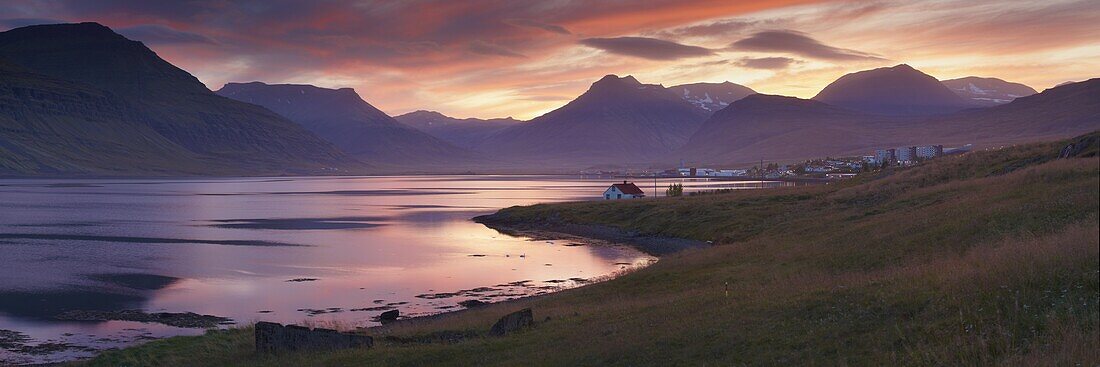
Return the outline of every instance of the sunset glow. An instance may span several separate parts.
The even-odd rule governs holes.
[[[324,3],[274,2],[245,3],[212,1],[180,5],[158,2],[17,1],[0,4],[0,29],[36,23],[96,20],[146,44],[170,62],[191,72],[213,90],[227,82],[256,80],[272,83],[306,83],[327,87],[353,87],[367,100],[392,116],[417,109],[434,109],[453,116],[531,118],[558,107],[585,90],[589,84],[604,74],[633,74],[646,83],[737,82],[763,93],[809,97],[844,73],[905,62],[943,80],[971,75],[999,77],[1041,90],[1066,81],[1084,79],[1100,65],[1100,27],[1096,27],[1099,4],[1093,1],[924,1],[920,2],[774,1],[747,2],[695,0],[691,1],[598,2],[548,1],[535,6],[510,2],[328,2]],[[776,41],[763,32],[798,36],[797,42]]]

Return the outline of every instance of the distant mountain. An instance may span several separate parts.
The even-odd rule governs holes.
[[[980,106],[993,106],[1007,103],[1017,98],[1032,95],[1037,93],[1034,89],[1023,84],[1009,82],[996,78],[964,77],[964,78],[945,80],[941,82],[958,95]]]
[[[927,122],[929,129],[942,132],[943,140],[950,142],[968,142],[1013,143],[1023,141],[1066,137],[1094,131],[1100,129],[1100,77],[1084,81],[1061,85],[1030,96],[1018,98],[1007,104],[974,111],[967,111],[947,116],[939,117]],[[931,132],[924,132],[925,136]]]
[[[399,122],[365,101],[352,88],[330,89],[306,85],[283,84],[271,85],[259,82],[245,83],[229,83],[215,93],[240,101],[259,105],[271,110],[297,123],[357,158],[375,164],[431,165],[470,156],[469,152]]]
[[[497,156],[557,163],[561,165],[577,166],[606,163],[648,162],[659,159],[668,159],[668,153],[682,146],[706,117],[706,113],[659,85],[642,84],[630,75],[622,78],[609,74],[596,82],[582,95],[560,108],[527,122],[505,129],[478,145],[477,149]]]
[[[33,73],[69,83],[71,92],[58,92],[57,96],[79,90],[94,91],[127,106],[132,121],[156,132],[163,140],[176,145],[165,150],[182,149],[213,167],[229,167],[230,174],[314,174],[363,170],[365,166],[301,127],[261,107],[217,96],[191,75],[163,60],[141,43],[130,40],[97,23],[81,23],[22,27],[0,33],[0,58]],[[53,121],[41,115],[35,129],[52,129],[55,122],[67,121],[71,124],[94,118],[74,110],[63,117],[57,116]],[[113,169],[117,172],[145,172],[147,167],[128,166],[121,159]],[[136,135],[121,137],[119,150],[127,150],[129,142],[146,139]],[[54,146],[49,154],[56,156],[72,156],[68,146]],[[203,174],[195,171],[168,169],[162,174]],[[46,134],[50,132],[34,130],[27,133]],[[85,106],[94,109],[115,107],[101,106]],[[11,100],[12,103],[27,103],[27,100]],[[89,157],[90,160],[103,161],[100,157]]]
[[[798,159],[842,153],[855,153],[875,144],[888,142],[886,131],[895,128],[899,123],[895,118],[869,114],[834,106],[818,101],[783,96],[756,94],[732,103],[727,107],[715,113],[705,122],[677,155],[690,162],[703,163],[749,163],[761,159],[770,161]]]
[[[669,87],[667,89],[692,104],[710,113],[712,113],[721,109],[733,102],[756,93],[755,91],[747,87],[726,81],[722,83],[698,83],[686,84]]]
[[[848,74],[828,85],[812,99],[834,105],[870,113],[889,115],[929,115],[949,113],[975,106],[972,103],[956,94],[936,79],[907,65],[903,64],[893,67],[881,68]]]
[[[1100,129],[1100,78],[1058,87],[999,106],[981,109],[970,109],[946,115],[907,117],[870,114],[814,101],[782,96],[754,95],[733,103],[711,116],[677,154],[686,160],[699,164],[749,164],[758,160],[787,161],[826,156],[867,154],[877,148],[911,145],[956,144],[1001,145],[1078,135]]]
[[[522,121],[511,118],[478,119],[474,118],[458,119],[434,111],[420,110],[393,117],[398,121],[460,147],[471,148],[479,144],[487,138],[506,128],[522,123]]]

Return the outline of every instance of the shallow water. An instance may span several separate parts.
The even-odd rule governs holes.
[[[507,206],[573,200],[597,200],[611,180],[555,176],[406,176],[398,177],[354,177],[170,179],[0,180],[0,329],[18,331],[32,339],[26,344],[62,343],[51,350],[0,350],[0,364],[49,362],[89,356],[99,349],[123,346],[151,338],[202,333],[198,330],[134,322],[62,322],[52,316],[67,310],[107,310],[140,309],[150,312],[192,312],[228,317],[240,324],[258,321],[329,323],[349,328],[376,324],[370,319],[386,309],[398,308],[402,315],[416,316],[460,309],[458,302],[472,298],[492,302],[583,285],[589,279],[605,277],[628,267],[643,266],[656,259],[624,246],[576,246],[567,241],[536,241],[504,235],[469,219]],[[778,183],[696,181],[686,181],[686,190],[774,186]]]

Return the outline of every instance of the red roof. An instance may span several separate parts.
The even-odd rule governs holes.
[[[625,182],[620,184],[613,184],[612,186],[616,188],[620,191],[625,194],[638,195],[644,195],[644,193],[639,187],[632,183]]]

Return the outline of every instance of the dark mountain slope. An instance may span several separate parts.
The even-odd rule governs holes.
[[[163,60],[139,42],[129,40],[97,23],[80,23],[23,27],[0,33],[0,57],[31,71],[107,92],[130,103],[145,123],[166,139],[194,153],[237,165],[242,173],[281,172],[305,173],[364,168],[361,164],[348,157],[333,146],[293,123],[257,106],[235,101],[215,95],[191,75]]]
[[[845,75],[827,86],[812,99],[834,105],[870,113],[890,115],[930,115],[956,112],[974,105],[956,94],[934,78],[907,65],[903,64],[897,66],[863,71]]]
[[[588,91],[564,106],[525,123],[504,130],[479,145],[477,149],[496,155],[577,166],[607,163],[632,163],[671,159],[668,154],[683,145],[706,117],[705,111],[693,106],[659,85],[642,84],[630,76],[621,78],[609,74],[593,84]]]
[[[409,164],[413,165],[436,164],[443,161],[453,161],[469,157],[470,153],[416,129],[402,124],[366,102],[351,88],[329,89],[306,85],[270,85],[258,82],[225,84],[216,94],[265,107],[297,123],[352,155],[364,161],[380,164]]]
[[[689,161],[712,164],[743,164],[759,160],[793,160],[831,155],[868,154],[875,148],[928,144],[995,146],[1077,135],[1100,129],[1100,78],[1061,86],[996,107],[966,110],[952,114],[929,117],[895,117],[868,114],[809,100],[778,96],[754,95],[733,103],[708,119],[679,154]]]
[[[790,97],[758,94],[742,99],[717,112],[705,122],[678,155],[693,162],[704,163],[744,163],[760,160],[782,160],[824,156],[845,153],[857,153],[869,146],[891,142],[886,131],[895,129],[901,122],[893,118],[872,115],[826,104],[821,102]]]
[[[107,93],[75,83],[58,80],[30,72],[0,60],[0,175],[51,174],[85,174],[108,175],[123,173],[133,173],[153,175],[169,173],[195,173],[228,169],[208,162],[167,140],[141,121],[141,115],[126,102]]]
[[[524,122],[509,117],[505,118],[484,119],[472,118],[460,119],[444,115],[434,111],[420,110],[393,117],[398,121],[460,147],[471,148],[479,144],[484,140],[504,129]]]

